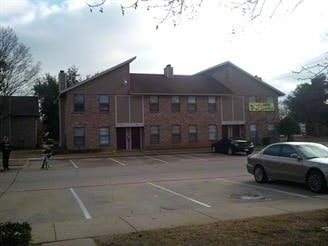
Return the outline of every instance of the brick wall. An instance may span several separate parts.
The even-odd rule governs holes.
[[[171,96],[159,96],[159,113],[149,113],[149,96],[144,96],[144,115],[145,119],[144,140],[145,148],[149,149],[164,148],[187,147],[208,147],[211,143],[208,136],[208,127],[211,123],[217,125],[218,132],[218,136],[221,136],[221,110],[219,96],[217,99],[217,112],[213,113],[208,112],[208,96],[197,96],[197,112],[187,112],[187,96],[180,96],[180,112],[174,113],[171,110]],[[160,142],[157,144],[150,144],[150,126],[155,125],[160,126]],[[197,125],[198,140],[197,143],[189,143],[188,134],[188,129],[189,125]],[[172,125],[181,125],[181,142],[173,144],[172,141]]]

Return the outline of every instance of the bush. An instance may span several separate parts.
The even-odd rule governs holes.
[[[7,222],[5,223],[0,223],[0,245],[3,246],[29,246],[31,243],[32,238],[30,225],[26,222],[22,223],[17,223]]]
[[[265,146],[269,145],[271,142],[271,138],[269,137],[263,137],[262,140],[262,144]]]

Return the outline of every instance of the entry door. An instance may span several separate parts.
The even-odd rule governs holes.
[[[138,127],[135,127],[131,128],[131,149],[140,149],[140,128]]]
[[[124,128],[116,128],[117,144],[117,149],[122,149],[126,150],[126,128],[122,127]]]

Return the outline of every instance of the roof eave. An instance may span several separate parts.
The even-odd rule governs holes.
[[[108,69],[94,76],[79,83],[71,87],[67,88],[63,90],[59,93],[61,95],[69,91],[87,83],[95,79],[119,68],[125,65],[130,63],[136,59],[136,56],[133,57],[123,62]]]

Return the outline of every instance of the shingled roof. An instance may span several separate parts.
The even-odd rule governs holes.
[[[234,94],[233,92],[214,79],[209,76],[197,75],[176,75],[172,78],[168,78],[162,74],[143,74],[131,73],[130,76],[131,83],[130,90],[130,94],[142,94],[171,95],[175,94],[176,95],[203,95]]]

